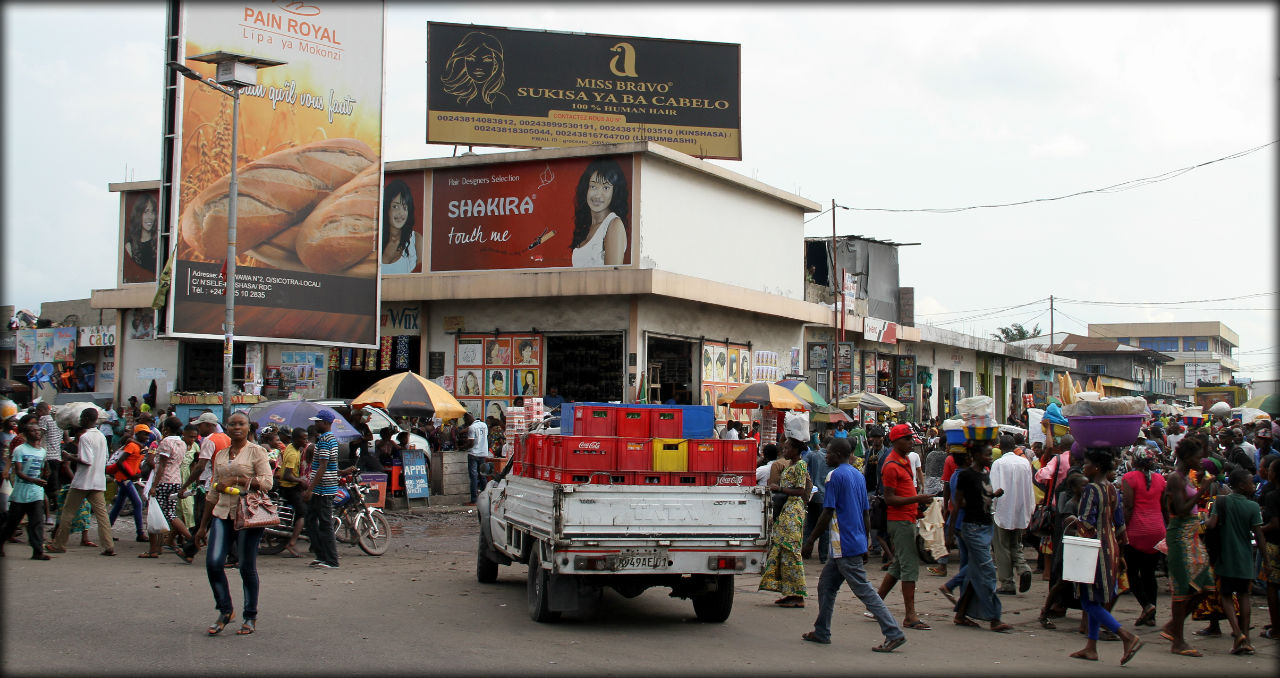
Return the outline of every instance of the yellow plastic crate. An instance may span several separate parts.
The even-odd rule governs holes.
[[[678,439],[654,438],[652,442],[653,456],[653,471],[658,472],[688,472],[688,440]]]

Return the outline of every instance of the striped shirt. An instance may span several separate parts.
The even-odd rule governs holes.
[[[57,425],[53,417],[49,415],[45,415],[39,418],[38,423],[44,432],[43,445],[46,452],[46,461],[52,462],[61,460],[61,447],[63,440],[63,432]]]
[[[324,469],[320,478],[313,491],[314,494],[327,496],[336,494],[338,487],[338,443],[335,436],[330,432],[320,434],[315,445],[312,464],[313,468],[320,467]]]

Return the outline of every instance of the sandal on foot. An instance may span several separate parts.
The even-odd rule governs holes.
[[[219,634],[224,629],[226,625],[230,623],[234,617],[234,612],[220,614],[213,624],[207,629],[207,634],[211,636]]]
[[[1120,663],[1122,666],[1128,663],[1144,645],[1143,641],[1135,636],[1133,645],[1126,648]]]
[[[1271,628],[1266,628],[1259,634],[1261,638],[1268,639],[1276,639],[1276,636]]]
[[[990,627],[990,631],[1001,633],[1007,633],[1013,630],[1014,627],[1010,624],[1001,622],[997,624]]]
[[[236,631],[236,635],[248,635],[255,632],[256,619],[244,619],[239,630]]]
[[[1201,657],[1203,656],[1202,652],[1194,648],[1187,648],[1183,650],[1171,650],[1172,653],[1177,655],[1189,657]]]
[[[805,603],[803,599],[799,600],[794,600],[778,604],[779,607],[788,608],[805,608]]]
[[[144,552],[138,555],[139,558],[146,558],[150,559],[159,558],[159,554],[155,553],[149,552]]]
[[[1193,632],[1193,635],[1200,637],[1220,637],[1223,635],[1221,631],[1214,631],[1207,628],[1205,629],[1201,629]]]
[[[1043,629],[1050,630],[1054,630],[1057,628],[1055,623],[1046,616],[1042,616],[1037,620]]]
[[[80,546],[83,547],[95,548],[100,545],[96,543],[91,541],[81,541]]]
[[[1083,650],[1082,650],[1069,654],[1070,658],[1084,659],[1090,661],[1098,661],[1097,655],[1091,656]]]
[[[887,640],[880,645],[873,647],[871,651],[883,653],[888,653],[892,652],[906,643],[906,637],[904,636],[891,640]]]
[[[952,592],[944,586],[943,587],[939,587],[938,592],[948,599],[953,605],[958,604],[958,600]]]
[[[806,641],[822,644],[831,644],[830,639],[823,639],[819,637],[813,632],[807,632],[802,634],[801,638]]]
[[[43,548],[44,552],[63,554],[67,552],[65,548],[56,547],[51,544],[46,544]]]
[[[115,556],[117,555],[113,548],[112,550],[105,550],[101,552],[100,551],[100,555],[105,556]]]
[[[971,627],[981,627],[978,623],[966,617],[959,617],[953,619],[953,624],[960,626]]]
[[[927,631],[933,629],[930,625],[922,620],[916,620],[916,621],[903,624],[903,628],[907,628],[917,630]]]
[[[52,559],[52,557],[44,553],[38,555],[34,555],[30,558],[33,560],[47,561]]]

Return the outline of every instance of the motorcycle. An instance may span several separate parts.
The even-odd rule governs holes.
[[[357,545],[368,555],[381,556],[388,550],[391,530],[389,522],[380,508],[368,506],[364,498],[374,489],[367,483],[359,482],[347,475],[340,479],[339,489],[334,498],[334,533],[337,541]],[[260,555],[273,555],[282,552],[293,535],[295,515],[292,507],[273,490],[270,494],[272,501],[277,505],[280,525],[266,528],[257,550]],[[308,539],[305,531],[299,535],[299,539]]]

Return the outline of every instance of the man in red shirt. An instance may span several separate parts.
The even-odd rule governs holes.
[[[891,429],[888,436],[893,449],[882,463],[881,474],[881,487],[886,508],[887,531],[893,550],[894,559],[879,587],[879,595],[883,599],[899,580],[901,581],[905,612],[903,627],[920,630],[930,630],[930,626],[919,618],[914,606],[914,594],[919,572],[919,560],[916,542],[916,523],[919,507],[933,501],[932,495],[916,494],[916,486],[909,457],[913,443],[913,431],[907,424],[898,424]]]

